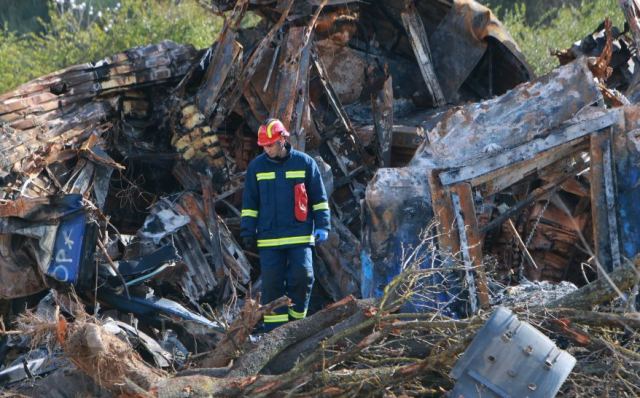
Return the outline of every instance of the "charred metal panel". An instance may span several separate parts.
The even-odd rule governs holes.
[[[176,247],[186,269],[179,279],[173,282],[178,284],[185,295],[195,304],[206,296],[215,295],[226,296],[228,293],[225,287],[228,283],[231,288],[249,283],[251,266],[226,227],[221,226],[221,221],[212,210],[206,211],[203,199],[192,193],[185,193],[172,200],[164,199],[159,201],[152,210],[152,214],[145,223],[145,228],[138,233],[142,236],[152,238],[147,231],[156,230],[155,241],[159,243],[165,239]],[[219,224],[213,228],[214,223]]]
[[[479,159],[470,165],[444,172],[440,176],[442,183],[448,185],[463,181],[471,181],[479,179],[483,183],[495,176],[490,173],[505,167],[532,159],[544,152],[581,138],[592,132],[605,128],[621,120],[622,114],[619,110],[611,110],[604,113],[579,119],[565,127],[550,131],[542,137],[533,139],[512,149],[505,151],[501,151],[496,155]]]
[[[489,28],[487,25],[499,23],[487,8],[474,1],[465,1],[457,0],[438,26],[431,38],[433,44],[434,66],[444,94],[450,103],[457,102],[459,89],[483,56],[487,48],[486,36]]]
[[[547,75],[535,81],[521,85],[497,98],[450,110],[445,118],[432,130],[428,132],[434,156],[442,167],[457,167],[474,162],[488,154],[509,149],[536,138],[545,136],[549,130],[572,118],[577,112],[602,99],[600,92],[584,60],[579,60],[573,63],[559,68]]]

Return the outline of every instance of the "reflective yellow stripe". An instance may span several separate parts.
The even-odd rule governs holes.
[[[275,172],[265,172],[261,173],[256,173],[256,177],[258,181],[265,180],[270,180],[275,179]]]
[[[292,318],[297,319],[302,319],[306,317],[307,312],[306,310],[303,312],[298,312],[294,310],[291,308],[289,308],[289,314]]]
[[[258,212],[257,210],[247,209],[242,209],[241,213],[241,217],[258,217]]]
[[[329,203],[327,202],[321,202],[312,206],[313,211],[322,210],[329,210]]]
[[[275,323],[288,322],[288,315],[286,314],[283,314],[279,315],[264,315],[264,322],[267,323]]]
[[[277,123],[277,120],[272,120],[267,126],[267,134],[268,138],[272,138],[272,134],[273,134],[271,130],[274,124]]]
[[[305,236],[287,237],[272,239],[258,239],[257,244],[258,247],[269,247],[282,246],[286,245],[293,244],[314,243],[315,241],[313,235],[308,235],[310,236]]]
[[[285,176],[287,179],[292,178],[305,178],[305,170],[294,170],[290,171],[286,171],[285,173]]]

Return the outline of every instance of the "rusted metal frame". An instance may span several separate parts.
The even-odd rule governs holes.
[[[592,216],[593,233],[596,258],[599,264],[607,270],[612,271],[611,263],[613,264],[610,236],[609,231],[609,218],[605,188],[604,153],[604,149],[609,141],[605,135],[595,133],[591,135],[590,171],[591,208]]]
[[[551,132],[543,138],[538,138],[492,157],[482,158],[471,165],[467,165],[457,169],[445,171],[440,174],[440,178],[444,186],[454,184],[465,181],[469,181],[512,164],[530,159],[542,152],[610,126],[623,118],[623,111],[619,108],[607,111],[604,115],[591,119],[581,121],[577,123],[561,129],[555,130]]]
[[[479,231],[477,222],[472,189],[471,185],[467,183],[462,183],[456,185],[451,188],[451,194],[455,217],[461,244],[461,249],[465,263],[465,269],[467,282],[473,279],[472,272],[474,272],[476,277],[474,286],[477,287],[477,297],[482,308],[489,308],[489,297],[488,286],[483,261],[482,243],[483,238]],[[471,294],[471,285],[469,285]]]
[[[412,1],[407,1],[404,9],[401,13],[402,20],[407,33],[425,83],[430,94],[431,94],[434,106],[439,107],[446,103],[445,97],[435,72],[428,40],[426,32],[421,18]]]
[[[611,248],[612,266],[614,270],[621,266],[621,255],[620,251],[617,220],[615,184],[613,172],[612,149],[611,129],[602,135],[607,136],[607,141],[603,149],[603,163],[605,196],[607,208],[608,225]]]
[[[391,163],[391,149],[393,133],[393,122],[394,118],[393,107],[393,97],[392,76],[388,73],[382,89],[378,92],[372,94],[371,99],[374,123],[374,129],[376,134],[378,154],[380,161],[382,167],[389,167]]]
[[[220,35],[216,48],[211,57],[210,63],[205,74],[204,82],[200,87],[196,95],[196,103],[200,111],[208,119],[212,114],[214,110],[228,73],[233,63],[231,61],[238,45],[236,41],[237,30],[243,17],[246,12],[248,4],[248,0],[238,0],[230,16],[227,20]]]

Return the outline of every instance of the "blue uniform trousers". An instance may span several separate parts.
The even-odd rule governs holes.
[[[265,315],[264,320],[264,330],[270,330],[285,323],[289,320],[295,320],[304,318],[308,307],[314,278],[312,259],[312,251],[310,246],[296,246],[287,248],[272,248],[259,250],[261,269],[262,291],[261,303],[266,304],[284,295],[292,300],[293,306],[289,308],[284,307],[276,310],[275,314]]]

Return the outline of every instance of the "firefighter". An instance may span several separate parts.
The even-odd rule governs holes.
[[[265,151],[250,162],[246,174],[241,215],[241,236],[245,250],[257,247],[260,260],[262,288],[261,304],[266,304],[284,295],[292,300],[293,305],[288,308],[281,308],[263,318],[263,330],[268,331],[291,320],[299,320],[306,316],[314,278],[312,260],[312,246],[327,239],[330,226],[330,214],[328,200],[318,167],[314,159],[302,152],[293,149],[286,139],[290,134],[279,119],[269,119],[259,128],[257,144]]]

